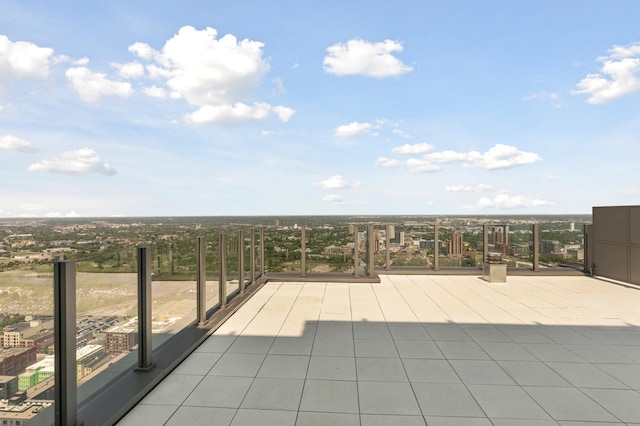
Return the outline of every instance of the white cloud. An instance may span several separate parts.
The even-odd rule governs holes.
[[[168,91],[161,87],[160,87],[154,85],[147,87],[143,88],[143,91],[147,96],[155,98],[161,98],[161,99],[169,97],[169,95]]]
[[[486,152],[482,154],[478,152],[474,151],[469,152],[468,157],[473,166],[488,170],[492,170],[510,168],[515,166],[529,164],[537,162],[541,160],[540,156],[535,153],[522,151],[515,147],[502,144],[497,144]]]
[[[321,186],[323,190],[341,189],[347,186],[346,182],[341,175],[334,175],[322,181],[313,184],[317,186]]]
[[[340,195],[330,194],[326,195],[321,199],[325,202],[336,204],[344,204],[344,197]]]
[[[283,133],[279,131],[263,130],[262,129],[261,134],[266,137],[273,135],[282,135]]]
[[[338,137],[352,137],[357,135],[362,134],[370,130],[372,126],[370,123],[351,122],[350,124],[338,126],[335,130],[335,135]]]
[[[640,43],[627,46],[615,46],[608,51],[609,55],[597,58],[597,61],[602,63],[599,73],[589,74],[577,84],[577,89],[572,93],[579,94],[585,94],[590,96],[586,101],[591,104],[602,104],[621,97],[629,95],[640,90]]]
[[[421,143],[417,144],[407,144],[392,148],[392,152],[399,154],[419,154],[426,153],[433,150],[433,146],[427,143]]]
[[[486,191],[492,189],[492,185],[483,184],[479,184],[475,186],[453,185],[455,186],[446,186],[445,190],[449,192],[479,192]]]
[[[117,69],[119,75],[126,79],[131,79],[140,78],[144,76],[144,67],[141,63],[137,62],[130,62],[123,64],[117,63],[113,63],[112,66]]]
[[[553,203],[549,201],[536,198],[531,198],[520,195],[512,196],[505,194],[499,194],[493,198],[485,197],[480,198],[476,204],[472,209],[485,209],[489,208],[504,209],[510,209],[532,207],[537,207],[549,205],[553,205]]]
[[[450,150],[446,150],[444,151],[431,153],[424,156],[429,160],[435,162],[439,162],[444,163],[458,161],[466,161],[469,157],[469,153],[461,153]]]
[[[30,42],[22,41],[13,42],[6,36],[0,34],[0,85],[16,80],[28,78],[45,79],[49,74],[49,67],[54,51],[53,49],[40,47]]]
[[[56,212],[48,212],[45,216],[49,218],[63,218],[61,217],[74,218],[79,217],[79,215],[74,211],[72,210],[66,213]]]
[[[380,166],[384,168],[397,167],[401,166],[402,162],[396,159],[392,159],[385,157],[380,157],[376,160],[375,164],[376,166]]]
[[[372,43],[359,39],[353,39],[343,43],[337,43],[327,48],[328,53],[325,57],[323,62],[325,71],[331,74],[338,75],[362,75],[380,78],[400,75],[412,70],[412,68],[404,64],[400,60],[393,56],[393,52],[400,52],[403,48],[399,42],[393,41],[388,39],[382,42]]]
[[[30,165],[27,169],[29,171],[78,175],[83,175],[93,173],[108,175],[116,175],[116,170],[111,167],[107,163],[102,161],[94,150],[89,148],[84,148],[77,150],[63,153],[57,158],[46,160]]]
[[[533,93],[521,99],[524,101],[539,101],[548,102],[552,104],[556,108],[562,107],[563,103],[560,98],[560,94],[556,92],[541,92],[537,93]]]
[[[400,137],[408,139],[409,138],[411,138],[411,135],[401,130],[397,129],[394,129],[393,128],[392,133]]]
[[[30,141],[11,135],[5,135],[0,137],[0,149],[29,153],[33,153],[38,151],[32,144]]]
[[[411,172],[418,173],[428,172],[432,172],[436,171],[440,169],[440,167],[436,165],[425,159],[421,159],[411,158],[406,161],[406,164]]]
[[[269,64],[262,56],[263,43],[246,39],[240,40],[230,34],[217,38],[218,34],[216,30],[209,27],[203,30],[197,30],[190,26],[184,26],[170,39],[164,45],[161,51],[156,51],[146,44],[138,42],[129,47],[129,51],[144,60],[153,62],[145,66],[149,79],[162,81],[170,97],[183,99],[189,104],[198,108],[187,116],[187,120],[194,124],[207,123],[225,123],[249,120],[262,120],[274,113],[282,122],[290,120],[295,111],[290,108],[282,106],[273,106],[263,102],[248,103],[252,98],[263,77],[269,70]],[[158,97],[161,92],[155,89],[144,93]],[[280,88],[284,89],[280,81]]]
[[[110,80],[103,74],[92,71],[85,67],[74,67],[68,69],[65,74],[74,89],[85,102],[97,102],[103,96],[117,96],[125,98],[131,96],[134,92],[129,82],[121,82]]]

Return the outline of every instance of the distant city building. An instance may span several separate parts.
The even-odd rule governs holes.
[[[564,247],[559,241],[555,240],[540,240],[540,254],[551,254],[560,255],[564,254]]]
[[[395,244],[399,246],[404,246],[405,244],[405,232],[403,228],[399,227],[392,227],[391,235],[393,235],[393,239],[392,237],[390,241],[391,244]]]
[[[5,376],[16,376],[26,369],[27,366],[34,363],[37,357],[37,351],[35,347],[28,348],[5,348],[0,351],[0,375]]]
[[[464,249],[463,233],[459,231],[454,231],[451,236],[446,242],[447,250],[447,254],[452,257],[461,257],[463,253]]]
[[[0,376],[0,399],[8,400],[19,391],[18,384],[18,377],[12,376]]]
[[[275,219],[274,222],[274,228],[276,228],[276,229],[280,227],[280,223],[279,219]]]

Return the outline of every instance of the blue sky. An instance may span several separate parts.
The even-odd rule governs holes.
[[[358,214],[537,214],[590,213],[592,206],[639,204],[640,179],[636,178],[640,151],[640,1],[466,1],[274,2],[252,1],[222,2],[12,2],[0,0],[0,217]]]

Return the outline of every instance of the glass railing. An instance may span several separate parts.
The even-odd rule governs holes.
[[[152,319],[153,347],[157,348],[173,335],[193,323],[196,319],[197,302],[196,281],[196,245],[194,240],[184,238],[160,241],[152,249],[152,284],[151,288],[152,300]]]
[[[539,226],[539,248],[533,246],[535,228],[530,224],[506,227],[499,224],[454,225],[431,222],[415,223],[407,225],[371,223],[296,226],[279,228],[244,225],[222,226],[198,233],[182,231],[179,236],[169,234],[145,241],[150,267],[151,347],[155,351],[201,320],[198,285],[200,250],[197,235],[204,239],[205,303],[206,317],[233,300],[244,288],[250,288],[253,277],[260,277],[263,264],[268,278],[312,276],[316,274],[341,274],[369,279],[384,271],[399,272],[410,269],[426,273],[435,270],[456,272],[462,268],[482,270],[485,252],[500,251],[508,267],[533,269],[534,248],[543,260],[546,250],[557,251],[559,237],[568,240],[572,235],[562,235],[555,225]],[[139,294],[141,278],[138,268],[139,249],[87,244],[64,254],[67,259],[74,260],[76,275],[75,301],[76,305],[75,365],[78,388],[78,403],[82,405],[104,390],[111,381],[133,370],[140,361]],[[54,313],[51,259],[36,257],[28,263],[12,265],[10,270],[0,271],[0,310],[6,331],[16,322],[32,319],[41,332],[34,346],[33,361],[53,353],[52,318]],[[26,371],[15,372],[21,379],[20,389],[29,392],[31,381],[44,383],[41,388],[53,389],[53,379],[43,380],[53,370],[40,367],[38,376],[30,377]],[[224,280],[223,304],[220,298],[220,280]],[[32,318],[18,317],[27,312]],[[41,395],[53,397],[42,390]]]
[[[54,419],[52,410],[47,408],[52,406],[54,398],[53,358],[54,354],[53,293],[53,276],[50,258],[36,254],[15,257],[2,265],[8,270],[0,271],[0,327],[4,340],[0,357],[14,362],[3,362],[3,375],[14,377],[6,388],[8,392],[6,401],[0,401],[0,407],[9,408],[9,404],[23,408],[25,417],[38,416],[44,421],[52,423]],[[29,405],[21,404],[20,401],[31,401]],[[44,369],[46,355],[48,368]]]
[[[123,371],[135,365],[137,360],[136,345],[138,312],[137,289],[137,261],[135,249],[117,249],[105,248],[101,252],[76,259],[76,366],[78,390],[78,403],[82,403],[96,392],[100,392],[104,386]]]

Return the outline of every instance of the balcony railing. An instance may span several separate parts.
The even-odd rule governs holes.
[[[44,408],[29,423],[38,425],[111,424],[123,415],[269,279],[376,282],[378,273],[413,273],[482,274],[482,265],[491,249],[501,251],[511,263],[509,273],[546,271],[559,274],[557,269],[540,267],[539,226],[534,224],[518,244],[524,251],[516,254],[504,239],[508,232],[494,231],[490,244],[488,224],[464,232],[477,243],[468,246],[459,230],[427,223],[419,237],[404,235],[389,224],[355,224],[331,227],[296,227],[289,229],[230,227],[217,234],[205,237],[159,240],[150,245],[53,263],[53,306],[55,338],[55,403],[49,408],[42,398]],[[91,345],[102,346],[94,351]],[[406,244],[410,239],[419,243]]]

